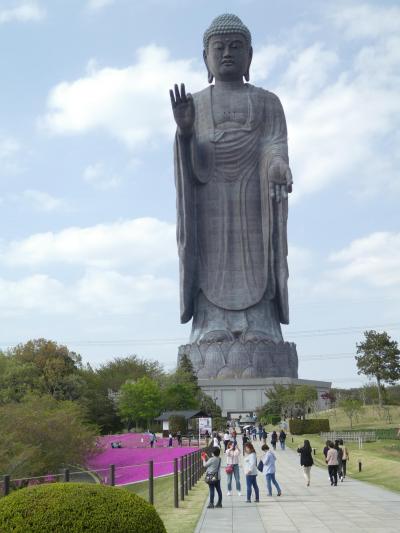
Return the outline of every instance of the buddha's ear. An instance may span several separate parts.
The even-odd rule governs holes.
[[[250,79],[250,75],[249,70],[250,72],[250,67],[253,55],[253,49],[251,46],[249,49],[249,56],[248,65],[246,70],[244,74],[244,77],[247,83]]]
[[[213,82],[214,76],[210,70],[207,61],[207,55],[206,50],[203,50],[203,58],[207,69],[208,77],[208,82],[211,84]]]

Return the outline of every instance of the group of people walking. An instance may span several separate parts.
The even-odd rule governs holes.
[[[276,456],[266,443],[262,445],[261,449],[263,453],[262,457],[258,463],[254,446],[250,441],[246,441],[243,450],[244,455],[243,466],[246,482],[246,502],[250,504],[253,498],[256,503],[260,500],[260,491],[257,481],[257,477],[260,472],[265,476],[268,495],[272,497],[272,485],[275,485],[278,497],[283,493],[275,477],[276,470],[275,466]],[[203,464],[206,468],[206,482],[208,482],[210,495],[209,508],[222,507],[221,473],[220,472],[222,460],[221,459],[221,448],[213,445],[211,458],[204,453],[202,454]],[[240,461],[241,451],[238,445],[235,432],[231,437],[229,441],[224,437],[226,464],[225,470],[227,477],[227,496],[232,496],[232,486],[234,478],[237,495],[241,497]],[[217,502],[214,506],[215,492],[218,496]]]
[[[273,485],[279,497],[283,494],[276,478],[276,457],[274,451],[279,440],[281,449],[285,450],[286,433],[282,430],[279,435],[274,431],[270,437],[272,451],[266,442],[261,446],[262,454],[261,458],[257,463],[257,455],[253,444],[244,432],[243,437],[243,467],[246,483],[246,502],[251,504],[252,498],[257,503],[260,499],[260,491],[257,481],[257,477],[260,472],[265,477],[268,496],[272,496]],[[221,448],[215,435],[211,458],[204,453],[202,454],[203,464],[206,468],[206,480],[209,484],[210,498],[208,508],[222,507],[221,471]],[[226,459],[227,491],[227,496],[232,496],[232,486],[234,480],[237,494],[241,497],[242,489],[240,471],[240,458],[242,452],[238,445],[236,432],[234,430],[231,434],[227,431],[224,435],[223,440],[225,449],[224,454]],[[349,452],[342,439],[334,442],[327,441],[323,452],[326,459],[331,486],[337,486],[339,478],[342,482],[346,476],[346,466],[349,459]],[[304,440],[304,444],[296,450],[300,456],[300,461],[307,488],[311,483],[311,469],[314,463],[311,445],[309,440]],[[218,496],[217,502],[214,506],[215,492]]]
[[[323,451],[328,468],[329,478],[332,486],[337,486],[338,482],[338,478],[342,483],[346,476],[347,462],[349,459],[349,452],[342,439],[339,439],[334,442],[330,441],[326,441],[326,445]]]

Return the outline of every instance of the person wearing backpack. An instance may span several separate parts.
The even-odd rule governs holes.
[[[303,447],[298,448],[296,452],[300,453],[300,464],[303,468],[303,471],[307,486],[310,486],[310,474],[311,468],[314,464],[312,456],[312,449],[309,440],[304,440],[304,443]]]
[[[232,478],[234,475],[236,486],[238,496],[241,496],[240,469],[239,471],[239,459],[240,451],[235,442],[229,441],[227,445],[227,449],[225,453],[226,457],[226,469],[225,469],[227,476],[227,496],[232,496]]]
[[[274,454],[266,444],[261,447],[262,451],[266,452],[262,460],[263,464],[264,464],[263,471],[266,477],[268,495],[272,497],[272,484],[274,484],[279,497],[282,494],[281,489],[275,477],[276,472],[275,461],[276,463],[276,458]]]
[[[262,438],[264,446],[267,442],[268,433],[265,429],[264,427],[262,434]]]
[[[255,450],[251,442],[247,442],[245,445],[245,451],[244,466],[243,466],[246,477],[247,493],[247,497],[246,502],[251,504],[251,496],[252,488],[254,489],[255,497],[255,502],[258,503],[259,501],[259,488],[257,482],[257,476],[258,472],[257,467],[257,459]]]
[[[207,454],[204,452],[201,456],[203,461],[203,465],[206,469],[205,480],[209,487],[209,503],[208,508],[214,508],[214,504],[215,490],[218,495],[218,500],[215,506],[217,508],[222,508],[222,493],[220,483],[221,476],[220,475],[221,460],[220,455],[220,448],[216,446],[212,450],[212,457],[208,458]]]

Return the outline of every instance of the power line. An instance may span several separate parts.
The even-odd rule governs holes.
[[[164,345],[180,343],[186,344],[189,342],[187,338],[152,338],[148,339],[125,339],[103,340],[73,340],[59,341],[64,344],[78,346],[112,346],[135,345]],[[388,323],[386,324],[359,326],[351,326],[334,328],[302,330],[288,332],[288,338],[299,337],[301,338],[306,337],[340,335],[373,329],[382,329],[380,328],[396,329],[400,329],[400,323]],[[20,342],[13,342],[1,341],[0,346],[15,346]]]

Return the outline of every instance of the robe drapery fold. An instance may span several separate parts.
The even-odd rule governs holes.
[[[246,87],[249,107],[247,123],[220,130],[214,123],[212,104],[212,86],[193,95],[195,110],[194,133],[190,139],[175,135],[175,177],[177,193],[177,235],[180,270],[181,320],[184,324],[193,317],[194,301],[200,290],[214,305],[227,310],[244,310],[257,304],[265,296],[276,300],[280,322],[286,324],[289,320],[287,281],[288,277],[287,254],[287,197],[278,203],[270,196],[269,168],[276,159],[288,161],[286,121],[279,99],[271,93],[248,84]]]

